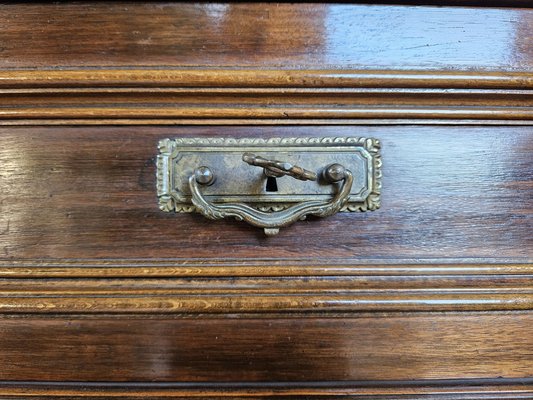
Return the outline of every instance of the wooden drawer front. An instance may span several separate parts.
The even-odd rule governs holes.
[[[0,220],[4,233],[0,238],[5,259],[60,259],[109,258],[114,259],[163,258],[216,259],[222,255],[232,259],[262,258],[292,260],[372,259],[469,258],[524,261],[532,254],[533,162],[533,127],[418,126],[254,127],[103,127],[5,127],[0,132],[3,198]],[[383,173],[382,206],[378,211],[366,213],[344,213],[325,219],[315,219],[293,225],[276,237],[264,238],[257,229],[235,221],[210,221],[196,214],[169,214],[158,210],[155,183],[155,161],[158,139],[202,135],[230,137],[339,136],[366,136],[379,138],[382,143]]]
[[[383,311],[476,311],[530,310],[532,305],[531,285],[533,238],[532,141],[531,127],[418,126],[186,127],[98,127],[4,127],[0,133],[1,149],[3,198],[0,220],[4,231],[0,238],[5,257],[0,261],[0,289],[9,299],[0,306],[1,312],[10,314],[40,313],[219,314],[293,313]],[[157,208],[155,160],[159,138],[197,136],[262,137],[359,135],[377,137],[382,141],[383,169],[382,208],[370,213],[343,213],[324,219],[310,219],[287,228],[275,237],[265,237],[260,230],[234,220],[210,221],[197,214],[164,213]]]
[[[156,318],[126,320],[114,317],[84,318],[71,318],[67,321],[54,318],[3,319],[0,334],[0,362],[11,367],[0,371],[1,380],[51,381],[142,382],[235,383],[301,383],[311,386],[319,382],[344,383],[349,386],[359,381],[417,381],[437,379],[489,380],[521,378],[533,375],[532,337],[529,333],[533,318],[532,313],[509,313],[386,314],[362,315],[345,318],[326,318],[184,319]]]
[[[140,258],[261,258],[278,259],[423,258],[473,258],[522,259],[530,255],[533,246],[531,210],[533,206],[532,171],[533,136],[531,127],[340,126],[336,127],[122,127],[98,127],[2,128],[0,134],[3,198],[0,220],[4,231],[2,242],[5,259]],[[161,212],[157,207],[154,160],[159,138],[206,135],[235,137],[332,136],[359,135],[379,138],[383,145],[383,179],[382,208],[376,212],[343,214],[296,224],[285,230],[278,237],[264,238],[252,227],[233,221],[209,221],[196,214],[171,214]]]

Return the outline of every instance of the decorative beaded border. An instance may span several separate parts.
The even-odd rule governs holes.
[[[372,189],[364,202],[349,203],[340,211],[372,211],[381,207],[380,197],[382,184],[382,174],[381,143],[379,139],[358,137],[332,137],[316,138],[312,137],[268,138],[220,138],[216,137],[202,138],[187,138],[164,139],[159,142],[158,146],[160,153],[157,158],[157,190],[159,201],[159,207],[162,211],[189,212],[196,212],[196,207],[190,203],[178,202],[172,195],[171,190],[172,172],[170,166],[170,160],[175,156],[176,148],[183,146],[219,146],[223,147],[230,146],[264,146],[275,145],[288,146],[292,145],[313,146],[321,146],[335,144],[345,144],[361,146],[372,156],[373,176]],[[292,203],[281,204],[277,203],[268,204],[262,203],[257,203],[252,206],[262,211],[273,212],[282,210],[290,207]]]

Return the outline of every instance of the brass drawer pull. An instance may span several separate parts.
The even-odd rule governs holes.
[[[280,228],[285,227],[299,220],[305,219],[307,215],[313,215],[321,217],[326,217],[337,213],[347,202],[352,187],[353,179],[352,173],[339,164],[332,164],[324,169],[321,175],[326,182],[332,184],[343,180],[342,186],[330,202],[318,201],[310,201],[299,203],[279,212],[269,213],[258,210],[242,203],[214,204],[205,199],[199,187],[211,184],[216,178],[212,171],[207,167],[200,167],[189,177],[189,185],[192,196],[192,202],[200,213],[207,218],[215,220],[231,217],[241,221],[245,221],[254,226],[262,228],[267,236],[272,236],[278,234]],[[279,177],[286,175],[302,180],[317,180],[317,174],[286,162],[266,159],[246,152],[243,156],[243,160],[251,165],[263,167],[265,175]]]
[[[231,138],[209,137],[194,138],[183,137],[174,139],[164,139],[159,142],[159,154],[157,158],[157,187],[160,209],[167,212],[198,212],[210,219],[220,219],[232,217],[263,229],[267,235],[276,235],[278,230],[310,215],[325,217],[340,212],[376,210],[380,207],[381,177],[381,166],[380,141],[373,138],[339,137]]]

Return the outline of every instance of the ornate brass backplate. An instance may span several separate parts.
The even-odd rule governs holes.
[[[280,228],[308,215],[328,216],[336,212],[376,210],[380,205],[381,175],[380,141],[372,138],[338,137],[314,138],[223,138],[213,137],[165,139],[159,142],[160,153],[157,159],[157,187],[160,209],[164,211],[189,212],[197,211],[212,219],[231,217],[262,227],[268,235],[276,234]]]

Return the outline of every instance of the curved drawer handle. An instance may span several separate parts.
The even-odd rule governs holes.
[[[331,201],[308,201],[294,205],[283,211],[271,213],[263,212],[241,203],[229,204],[215,204],[208,201],[202,194],[200,189],[201,185],[209,185],[215,181],[214,173],[207,167],[199,167],[189,178],[189,185],[192,196],[192,202],[200,213],[206,217],[214,220],[232,217],[238,220],[245,221],[254,226],[263,228],[266,235],[271,236],[276,235],[281,227],[285,227],[299,220],[303,220],[308,215],[313,215],[321,217],[326,217],[337,213],[347,203],[353,182],[353,176],[351,172],[339,164],[332,164],[324,169],[321,175],[327,182],[332,184],[343,181],[342,185]],[[275,176],[289,175],[297,179],[306,180],[317,180],[316,174],[291,164],[262,158],[245,152],[242,159],[247,163],[265,168],[265,173],[268,177],[269,172],[280,175]]]

